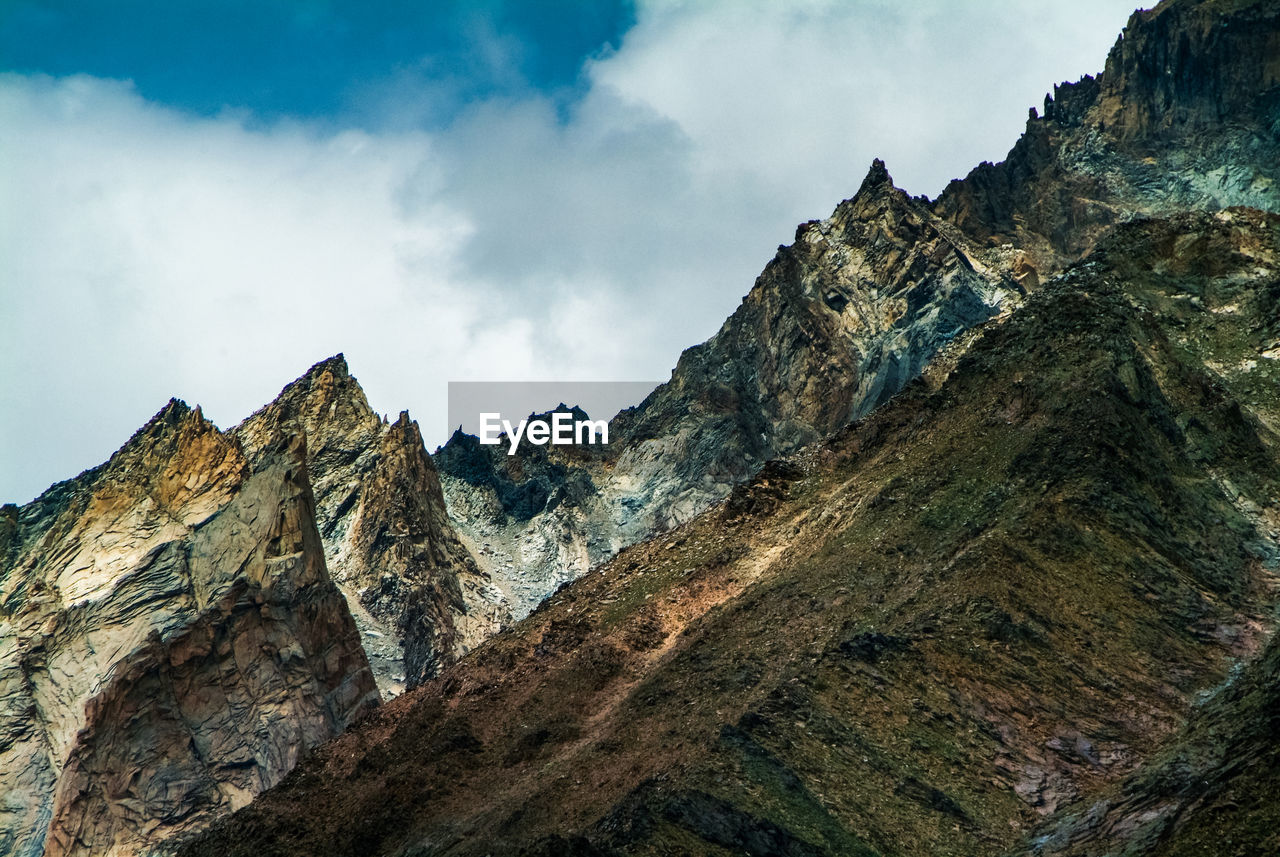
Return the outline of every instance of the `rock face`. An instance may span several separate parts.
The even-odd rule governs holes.
[[[632,524],[635,537],[682,523],[755,473],[764,462],[822,438],[883,403],[918,376],[933,355],[960,333],[994,316],[1006,300],[1022,291],[1014,275],[1016,255],[1001,250],[987,251],[894,186],[883,163],[876,160],[855,196],[839,205],[831,217],[799,226],[794,245],[780,248],[741,305],[710,341],[684,352],[668,384],[616,421],[621,444],[613,474],[628,483],[627,497],[642,512]]]
[[[1011,242],[1035,259],[1038,267],[1055,269],[1087,252],[1112,225],[1139,216],[1161,216],[1189,209],[1216,210],[1233,204],[1280,211],[1280,45],[1280,10],[1269,0],[1206,2],[1167,0],[1151,10],[1135,12],[1108,58],[1102,75],[1055,87],[1053,97],[1046,97],[1043,118],[1032,114],[1025,134],[1002,164],[981,164],[963,180],[951,183],[934,205],[934,210],[979,240],[995,245]]]
[[[520,454],[508,458],[504,447],[481,445],[476,437],[457,432],[435,455],[454,528],[489,575],[491,596],[518,621],[555,589],[575,579],[622,546],[618,526],[625,518],[615,520],[600,486],[608,486],[605,459],[590,447],[559,447],[522,444]],[[583,419],[585,412],[561,407]],[[555,412],[530,417],[546,417]]]
[[[611,455],[560,461],[556,473],[540,465],[546,456],[532,446],[512,460],[495,447],[481,450],[493,473],[478,478],[474,441],[456,435],[437,456],[456,524],[520,617],[546,595],[623,547],[692,518],[755,473],[764,462],[825,436],[883,403],[919,374],[941,349],[1091,251],[1115,226],[1137,218],[1240,205],[1280,212],[1280,10],[1274,2],[1175,2],[1134,14],[1099,76],[1057,86],[1002,164],[982,164],[933,201],[910,197],[894,187],[882,162],[876,161],[854,197],[839,204],[830,218],[801,225],[793,245],[781,248],[716,337],[683,353],[670,381],[611,425]],[[562,497],[559,504],[513,515],[491,486],[501,483],[507,496]]]
[[[522,616],[555,588],[629,545],[688,520],[725,496],[769,460],[815,441],[882,404],[914,378],[940,349],[1023,293],[1029,270],[1022,255],[1005,247],[985,248],[894,186],[883,162],[875,161],[856,196],[840,204],[830,218],[800,225],[793,245],[780,248],[740,306],[712,339],[683,353],[668,383],[611,422],[609,451],[567,453],[523,444],[515,457],[500,446],[481,447],[473,437],[456,434],[436,455],[457,528],[467,536],[497,585],[514,599],[513,613]]]
[[[59,485],[23,509],[6,505],[0,519],[0,795],[0,852],[24,855],[130,854],[198,828],[278,782],[308,749],[333,736],[378,702],[378,688],[393,696],[431,676],[510,618],[448,522],[437,473],[408,414],[389,424],[373,412],[340,354],[313,367],[270,404],[225,434],[180,402],[172,402],[105,465]]]
[[[180,402],[173,401],[104,465],[58,485],[24,508],[5,507],[0,541],[0,852],[17,855],[126,855],[199,827],[278,782],[308,749],[333,736],[378,702],[376,689],[346,603],[327,575],[301,439],[283,436],[258,448],[250,461],[238,443]]]
[[[437,456],[451,508],[498,586],[516,600],[560,587],[523,621],[310,757],[289,780],[187,845],[185,854],[635,855],[659,853],[776,855],[1259,854],[1276,850],[1276,610],[1280,595],[1280,130],[1280,5],[1273,0],[1169,0],[1132,18],[1101,76],[1058,87],[1003,164],[983,164],[933,201],[905,197],[876,163],[857,194],[825,221],[803,225],[714,339],[684,354],[670,381],[614,423],[615,447],[603,455],[534,450],[509,458],[457,435]]]
[[[282,391],[278,398],[232,430],[252,460],[281,438],[297,435],[306,439],[307,465],[316,499],[316,517],[332,577],[347,596],[361,624],[383,692],[394,694],[435,674],[439,668],[510,620],[501,600],[449,524],[437,471],[426,451],[417,425],[403,411],[395,423],[387,424],[371,408],[341,354],[317,364]]]
[[[1229,680],[1227,658],[1253,659],[1273,629],[1280,558],[1280,321],[1280,87],[1280,6],[1273,0],[1171,0],[1134,16],[1101,76],[1058,87],[1002,165],[984,164],[932,201],[898,191],[881,162],[830,218],[801,225],[715,337],[683,354],[669,382],[613,422],[609,451],[532,447],[513,457],[458,434],[431,460],[406,413],[393,424],[374,414],[340,356],[317,365],[268,406],[225,435],[175,403],[105,465],[0,516],[0,846],[19,854],[128,853],[191,831],[281,779],[306,748],[339,731],[377,699],[344,591],[388,692],[423,682],[311,756],[275,790],[183,847],[191,854],[896,854],[1109,853],[1174,843],[1194,854],[1218,815],[1205,802],[1274,783],[1253,769],[1273,758],[1273,658],[1249,662],[1245,695],[1216,695],[1202,726],[1184,726],[1200,692]],[[1260,853],[1272,814],[1248,814],[1241,853]],[[1226,736],[1229,753],[1209,741],[1233,715],[1249,721]],[[468,647],[533,610],[526,620],[461,660]]]

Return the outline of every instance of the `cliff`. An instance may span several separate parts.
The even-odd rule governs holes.
[[[395,423],[386,424],[372,409],[341,354],[317,364],[282,390],[278,397],[232,430],[252,460],[281,437],[298,436],[306,439],[307,465],[316,496],[317,522],[332,576],[351,602],[364,629],[384,691],[396,694],[428,677],[509,620],[504,607],[449,523],[437,471],[425,449],[417,424],[403,411]]]
[[[378,701],[377,692],[346,603],[327,575],[302,444],[294,437],[263,448],[252,464],[237,444],[181,402],[172,401],[103,466],[56,486],[22,509],[7,506],[0,602],[0,852],[18,855],[126,855],[201,826],[216,815],[241,807],[288,772],[306,751],[339,732]]]

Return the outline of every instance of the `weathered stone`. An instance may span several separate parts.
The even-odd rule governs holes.
[[[308,467],[316,497],[316,515],[331,574],[350,601],[362,627],[387,637],[387,642],[368,646],[376,652],[372,661],[383,692],[393,695],[435,674],[439,668],[510,620],[507,613],[491,596],[487,581],[448,522],[438,475],[424,447],[417,425],[404,413],[390,425],[372,410],[341,354],[317,364],[282,390],[278,397],[232,430],[252,460],[279,438],[297,435],[306,438]]]
[[[10,547],[0,586],[0,848],[14,855],[124,855],[198,827],[278,782],[308,749],[330,737],[378,701],[376,689],[346,604],[328,576],[315,521],[302,441],[294,436],[263,447],[251,465],[238,444],[181,402],[173,401],[104,465],[58,485],[9,517]]]
[[[764,462],[819,439],[883,403],[921,373],[939,351],[1085,255],[1116,226],[1137,218],[1240,205],[1280,212],[1280,23],[1280,9],[1263,0],[1218,4],[1177,0],[1134,14],[1099,76],[1055,86],[1041,117],[1032,110],[1025,132],[1001,164],[983,163],[932,202],[896,190],[883,163],[876,160],[855,197],[840,204],[830,218],[801,225],[791,246],[781,247],[736,311],[712,339],[683,353],[669,381],[611,425],[612,454],[575,460],[531,446],[511,458],[493,448],[463,451],[468,441],[457,435],[437,454],[455,523],[520,617],[563,582],[574,579],[624,546],[688,520],[752,475]],[[517,513],[507,500],[533,484],[543,504],[532,514]],[[485,458],[492,477],[478,476],[477,462]],[[562,493],[573,503],[548,502]]]

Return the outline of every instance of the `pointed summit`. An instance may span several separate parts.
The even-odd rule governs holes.
[[[112,460],[131,450],[151,447],[161,438],[174,437],[186,423],[191,422],[198,426],[204,425],[203,417],[199,408],[192,408],[180,398],[172,397],[165,405],[131,436],[129,440],[112,456]]]
[[[286,385],[272,402],[250,416],[233,430],[245,445],[251,456],[269,445],[269,437],[280,431],[299,429],[307,436],[308,445],[316,455],[329,446],[347,447],[347,441],[356,436],[375,436],[380,429],[381,420],[369,405],[366,397],[356,378],[350,374],[344,355],[339,353],[311,366],[302,376]]]
[[[832,217],[839,217],[842,209],[848,214],[858,219],[865,219],[886,206],[915,208],[914,204],[908,194],[896,186],[883,160],[876,158],[872,163],[857,192],[850,198],[838,205]]]
[[[392,423],[373,411],[341,352],[316,364],[284,388],[278,397],[232,430],[251,461],[256,461],[280,439],[301,436],[306,440],[306,467],[314,497],[316,518],[330,573],[351,603],[363,605],[379,634],[404,641],[403,658],[393,645],[375,659],[375,673],[387,693],[396,694],[427,678],[477,640],[472,635],[507,620],[505,612],[484,625],[474,619],[493,607],[479,606],[470,614],[463,603],[464,580],[474,593],[479,574],[474,561],[451,528],[436,470],[426,451],[418,425],[405,410]],[[454,618],[469,615],[468,624]]]
[[[159,840],[188,832],[282,779],[298,757],[378,702],[359,632],[341,595],[328,577],[309,488],[297,447],[267,453],[253,472],[235,440],[175,397],[105,463],[53,488],[24,508],[0,510],[0,674],[0,697],[20,715],[0,717],[0,836],[5,854],[151,853]],[[156,803],[150,782],[181,782]],[[26,717],[55,697],[57,717]],[[47,656],[54,669],[22,671],[21,665]],[[235,764],[209,763],[211,748]]]
[[[883,160],[876,158],[872,163],[858,191],[857,196],[874,191],[885,185],[891,188],[895,187],[892,179]]]
[[[340,352],[313,365],[299,380],[310,379],[318,376],[328,371],[338,377],[346,378],[350,376],[348,364],[343,353]]]

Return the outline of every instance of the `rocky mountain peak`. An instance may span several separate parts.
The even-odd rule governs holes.
[[[897,189],[883,160],[874,160],[855,194],[838,205],[830,217],[801,224],[791,245],[780,248],[736,310],[711,340],[682,352],[670,381],[614,422],[607,462],[567,461],[559,472],[533,463],[543,452],[516,461],[452,440],[440,457],[447,489],[483,565],[499,577],[505,568],[543,584],[521,590],[544,594],[560,582],[567,567],[577,574],[625,544],[680,523],[726,495],[770,458],[789,453],[867,414],[904,388],[942,351],[962,346],[967,331],[997,315],[1087,254],[1116,226],[1136,218],[1241,204],[1280,210],[1280,149],[1275,139],[1271,67],[1277,28],[1274,3],[1167,0],[1155,10],[1135,14],[1102,74],[1055,86],[1002,163],[983,163],[933,201]],[[1194,121],[1184,130],[1167,119],[1174,101]]]
[[[999,320],[981,326],[945,369],[785,461],[765,465],[723,505],[635,546],[550,596],[538,610],[421,689],[307,759],[303,772],[190,845],[190,857],[431,853],[443,844],[452,855],[643,855],[647,854],[882,855],[1245,857],[1276,852],[1280,662],[1274,643],[1261,661],[1252,660],[1274,628],[1280,553],[1279,362],[1264,357],[1280,332],[1280,216],[1234,209],[1122,224],[1083,262],[1041,284]],[[760,308],[836,267],[805,267],[808,252],[844,252],[866,264],[879,245],[857,243],[835,228],[826,250],[798,247],[760,282]],[[671,458],[710,448],[692,420],[646,440]],[[684,379],[712,383],[728,352],[714,339],[692,357]],[[720,444],[739,443],[732,405],[696,400]],[[822,368],[790,326],[775,363],[749,363],[742,374],[773,372],[788,357]],[[920,232],[925,259],[950,253],[926,218]],[[877,272],[915,264],[886,239]],[[797,316],[837,317],[814,288]],[[920,267],[936,284],[964,269]],[[1202,721],[1186,742],[1177,732],[1188,716]],[[782,394],[804,399],[809,389],[780,383]],[[672,408],[681,398],[663,390],[653,399]],[[985,254],[956,236],[965,254]]]
[[[372,663],[384,693],[394,695],[425,678],[508,619],[505,611],[496,604],[482,573],[449,524],[438,474],[425,448],[418,425],[405,410],[389,425],[374,412],[341,353],[313,366],[298,379],[285,386],[278,397],[232,430],[253,459],[276,438],[299,436],[306,440],[306,464],[315,495],[317,522],[332,576],[349,600],[373,654]]]
[[[380,432],[382,421],[369,405],[363,389],[350,373],[344,356],[340,353],[314,365],[298,379],[285,386],[276,398],[238,426],[235,431],[252,455],[266,443],[272,432],[296,428],[307,437],[313,459],[342,458],[349,454],[352,439],[362,441]]]
[[[305,380],[313,378],[320,374],[327,372],[340,377],[350,377],[349,367],[343,352],[339,352],[334,355],[318,362],[308,369],[299,380]]]
[[[882,160],[874,161],[857,193],[837,206],[829,218],[800,225],[793,245],[780,247],[739,306],[713,338],[682,353],[670,381],[612,422],[609,449],[600,457],[530,448],[515,456],[457,435],[437,454],[458,528],[480,547],[478,561],[520,599],[516,615],[622,547],[682,523],[724,497],[768,460],[813,442],[880,405],[918,375],[929,360],[960,333],[990,317],[1034,275],[1017,253],[987,250],[894,185]]]
[[[1237,124],[1275,140],[1280,132],[1280,9],[1266,0],[1217,0],[1213,2],[1166,0],[1152,9],[1135,11],[1109,55],[1103,72],[1094,124],[1124,139],[1157,146],[1189,134],[1220,129],[1224,123]]]
[[[1280,60],[1280,10],[1270,0],[1166,0],[1153,9],[1135,12],[1107,59],[1104,73],[1057,86],[1003,162],[981,164],[962,180],[952,181],[932,206],[933,212],[989,247],[1012,244],[1033,261],[1041,276],[1059,271],[1092,250],[1109,229],[1137,217],[1164,217],[1184,210],[1213,210],[1239,205],[1280,212]]]
[[[850,223],[869,223],[878,220],[891,233],[906,221],[916,225],[929,213],[920,200],[914,199],[903,190],[895,185],[883,161],[875,158],[856,194],[837,205],[830,218],[820,221],[814,221],[805,226],[819,225],[818,234],[824,234],[832,225],[841,228]],[[801,242],[801,234],[797,233],[797,243]]]
[[[179,400],[172,400],[103,465],[55,487],[11,516],[0,579],[0,795],[0,852],[28,855],[134,854],[239,806],[283,777],[307,749],[334,735],[377,701],[373,678],[345,602],[328,577],[306,474],[305,443],[299,435],[265,447],[251,463],[239,443]]]
[[[1084,75],[1079,81],[1055,84],[1051,95],[1045,95],[1043,119],[1065,127],[1072,127],[1081,125],[1090,110],[1096,102],[1100,89],[1099,78],[1091,75]],[[1028,126],[1034,127],[1035,120],[1039,118],[1033,109]]]
[[[148,454],[158,444],[168,444],[217,431],[215,427],[205,419],[199,407],[193,408],[180,398],[171,398],[163,407],[132,435],[105,466],[111,466],[112,461],[122,461],[139,454]]]
[[[500,450],[458,433],[432,460],[408,411],[389,424],[374,412],[341,353],[318,363],[229,433],[174,399],[109,461],[0,518],[0,852],[130,855],[242,806],[377,701],[369,664],[392,702],[316,754],[284,786],[189,846],[194,854],[568,853],[1002,854],[1088,848],[1104,821],[1143,852],[1207,805],[1206,823],[1242,807],[1210,802],[1235,759],[1169,757],[1142,776],[1208,687],[1230,690],[1207,708],[1209,731],[1246,717],[1231,746],[1252,748],[1276,697],[1276,651],[1234,691],[1226,658],[1249,659],[1274,627],[1280,547],[1279,381],[1280,209],[1280,17],[1276,0],[1168,0],[1134,16],[1100,74],[1057,86],[1002,163],[981,165],[934,201],[905,194],[877,158],[854,194],[780,248],[715,337],[682,353],[671,380],[613,422],[609,451]],[[1072,804],[1080,811],[1046,839],[1032,829]]]
[[[883,188],[896,189],[892,179],[883,160],[875,157],[855,196],[873,193]]]

